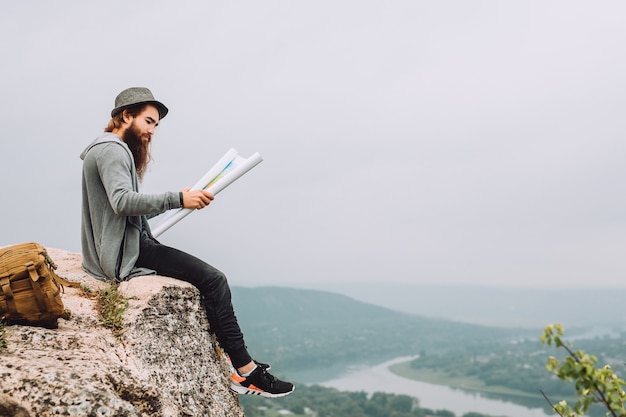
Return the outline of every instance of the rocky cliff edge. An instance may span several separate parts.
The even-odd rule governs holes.
[[[8,346],[0,349],[0,417],[83,416],[190,416],[233,417],[244,416],[236,395],[230,391],[228,366],[216,351],[216,339],[209,334],[206,316],[199,302],[199,294],[196,288],[184,282],[165,277],[150,276],[135,278],[120,285],[120,293],[129,300],[129,308],[123,313],[124,330],[118,338],[100,323],[96,309],[96,299],[77,288],[64,288],[63,303],[73,313],[70,321],[59,320],[58,330],[16,325],[6,326],[4,338]],[[48,248],[49,255],[58,265],[57,274],[69,280],[79,282],[93,291],[104,288],[106,284],[91,277],[81,270],[81,254]]]

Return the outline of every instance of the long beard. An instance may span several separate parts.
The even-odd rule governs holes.
[[[140,181],[142,180],[151,159],[150,148],[150,141],[143,141],[141,137],[141,133],[133,123],[124,131],[122,139],[128,146],[133,156],[136,170]]]

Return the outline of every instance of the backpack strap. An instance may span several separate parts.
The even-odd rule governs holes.
[[[14,298],[13,293],[10,286],[10,281],[8,276],[0,278],[0,289],[1,287],[4,294],[8,312],[12,314],[17,314],[17,309]]]
[[[79,282],[70,281],[66,279],[61,277],[52,270],[50,272],[53,276],[56,281],[64,287],[66,287],[64,286],[76,288],[80,287],[81,283]]]
[[[80,287],[80,282],[73,282],[59,276],[55,271],[58,267],[50,257],[45,249],[41,253],[50,267],[49,269],[51,274],[56,281],[63,286],[73,287],[76,288]]]
[[[34,295],[40,310],[42,312],[51,310],[51,307],[40,286],[38,281],[40,277],[37,271],[33,262],[28,262],[26,265],[32,282],[31,283],[33,290]]]

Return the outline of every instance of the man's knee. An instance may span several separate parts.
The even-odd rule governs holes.
[[[224,289],[228,289],[228,283],[227,278],[224,273],[211,267],[209,268],[205,268],[200,279],[199,286],[200,291],[204,293],[204,294],[213,293],[217,291],[223,291]]]

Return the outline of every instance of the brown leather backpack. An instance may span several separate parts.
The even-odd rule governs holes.
[[[78,287],[79,283],[70,282],[58,276],[55,272],[57,266],[52,260],[43,246],[35,242],[31,242],[0,248],[0,319],[12,323],[28,324],[54,328],[58,327],[58,318],[69,319],[71,311],[65,309],[61,297],[62,285]]]

